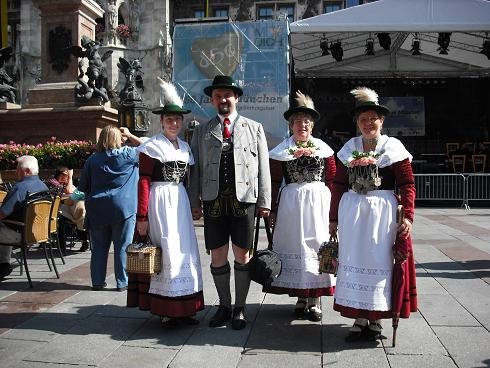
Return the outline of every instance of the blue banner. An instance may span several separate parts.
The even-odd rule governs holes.
[[[383,126],[383,133],[392,136],[425,136],[425,116],[424,97],[379,97],[380,104],[387,106],[390,110],[390,114],[385,119]]]
[[[268,20],[266,21],[175,24],[173,40],[173,81],[184,100],[184,106],[193,111],[190,117],[202,122],[208,120],[216,115],[216,111],[210,103],[209,97],[204,94],[203,89],[212,83],[214,76],[220,74],[231,75],[244,91],[237,105],[238,113],[263,124],[270,149],[288,134],[288,125],[282,114],[289,108],[289,80],[288,25],[287,20]]]

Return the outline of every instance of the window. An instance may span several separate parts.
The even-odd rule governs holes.
[[[229,15],[228,8],[215,8],[213,13],[214,15],[214,17],[228,17]]]
[[[279,13],[286,14],[288,19],[290,23],[293,22],[294,22],[294,4],[281,4],[277,6],[277,10]]]
[[[194,18],[203,18],[205,17],[205,13],[204,9],[197,9],[195,10],[194,11]]]
[[[261,6],[257,5],[257,15],[256,19],[259,20],[269,19],[273,19],[281,13],[287,15],[289,22],[294,22],[294,15],[295,5],[292,3],[280,3],[278,4],[269,4],[266,6]]]
[[[347,0],[346,3],[346,7],[350,7],[355,6],[362,4],[362,0]]]
[[[258,20],[273,19],[273,6],[265,6],[263,7],[259,7],[257,10],[257,18]]]
[[[342,9],[342,1],[325,1],[324,4],[323,13],[328,13],[336,11]]]

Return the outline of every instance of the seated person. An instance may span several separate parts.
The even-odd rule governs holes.
[[[0,208],[0,239],[2,239],[2,242],[11,244],[20,243],[21,239],[21,234],[17,231],[1,221],[1,220],[6,219],[18,221],[22,220],[22,211],[23,205],[29,193],[44,191],[48,191],[48,187],[39,179],[38,175],[39,169],[37,159],[33,156],[26,155],[17,158],[17,176],[19,181],[10,189]],[[0,246],[0,279],[9,275],[12,271],[12,267],[10,263],[11,253],[12,247],[8,246]]]
[[[89,246],[87,238],[87,234],[84,228],[85,216],[84,192],[78,191],[73,182],[73,170],[66,167],[62,166],[57,168],[53,177],[46,182],[52,188],[59,188],[63,196],[65,197],[64,202],[60,206],[61,216],[59,220],[59,227],[58,231],[59,235],[61,249],[66,253],[66,233],[65,228],[67,224],[66,218],[76,224],[77,230],[77,237],[82,241],[82,245],[79,251],[86,251]]]

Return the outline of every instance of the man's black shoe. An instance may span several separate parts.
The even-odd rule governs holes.
[[[10,263],[0,263],[0,279],[2,279],[11,274],[13,268]]]
[[[210,319],[209,323],[209,327],[217,327],[224,326],[231,317],[231,309],[227,307],[223,306],[219,306],[214,316]]]
[[[240,330],[246,327],[247,322],[244,310],[244,307],[235,307],[233,311],[232,324],[232,328],[236,330]]]

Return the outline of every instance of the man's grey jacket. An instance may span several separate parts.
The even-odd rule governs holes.
[[[268,149],[264,130],[261,124],[239,115],[233,126],[233,147],[235,170],[235,188],[238,201],[249,203],[256,203],[257,207],[270,209],[271,203],[271,180],[270,175]],[[191,145],[192,152],[196,163],[190,168],[190,177],[189,196],[191,207],[201,207],[201,201],[209,201],[217,198],[219,187],[219,171],[223,138],[220,120],[218,116],[207,122],[199,125],[194,129]]]

